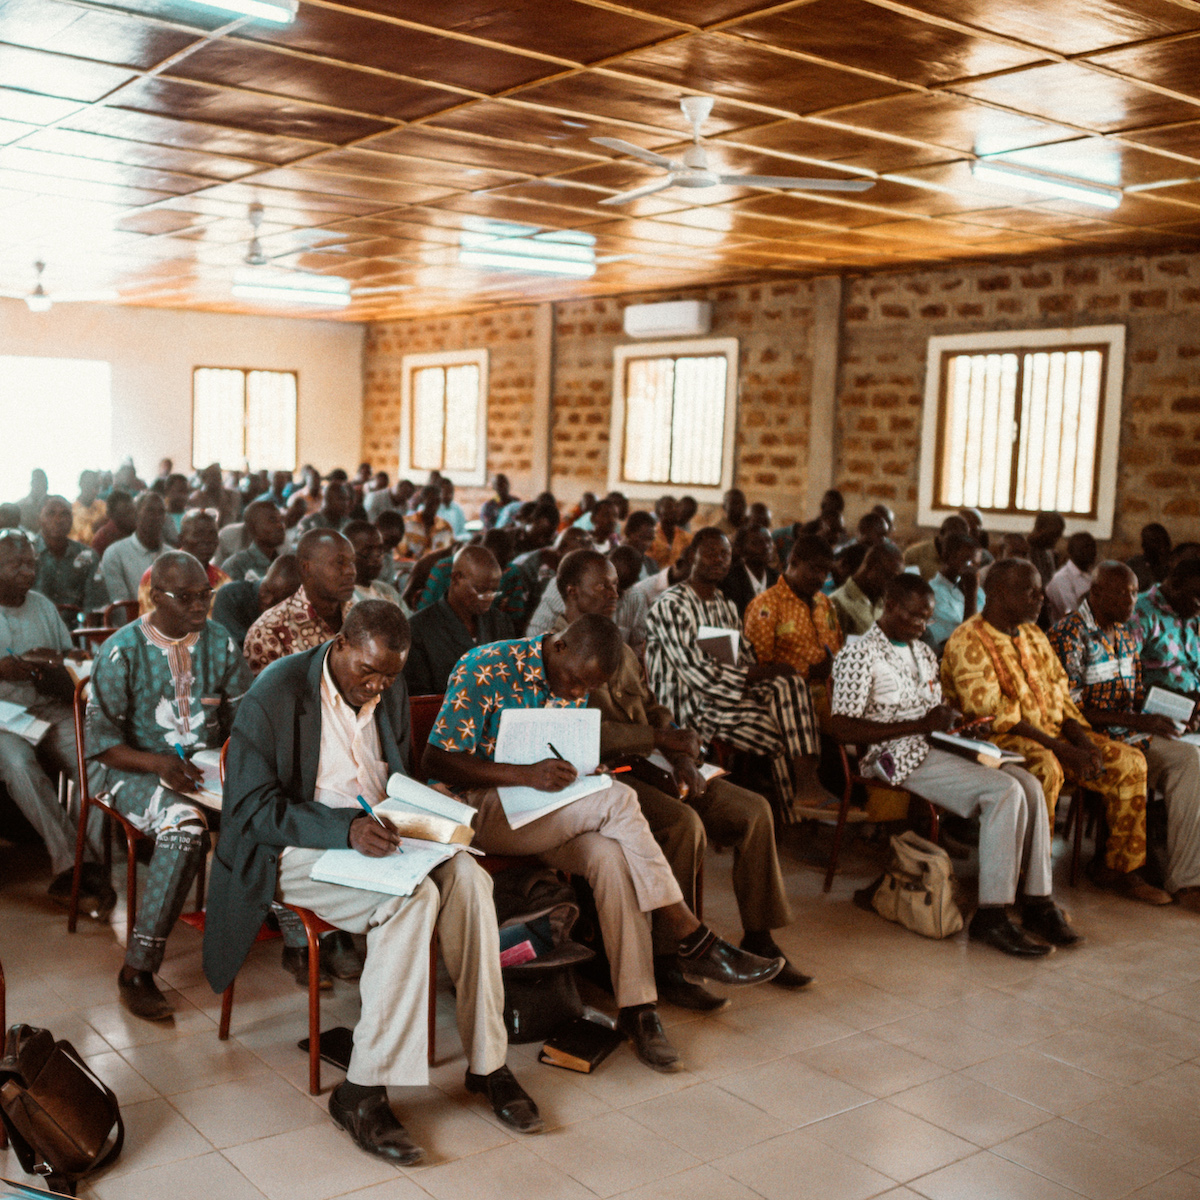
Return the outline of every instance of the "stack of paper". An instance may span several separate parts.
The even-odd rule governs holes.
[[[697,628],[697,645],[711,657],[727,665],[736,666],[738,662],[741,635],[738,631],[702,625]]]
[[[1176,722],[1178,726],[1183,727],[1191,720],[1197,706],[1189,696],[1156,686],[1151,686],[1143,705],[1143,714],[1162,715]]]
[[[401,896],[411,895],[416,886],[435,868],[461,851],[476,853],[461,845],[430,842],[402,837],[399,850],[382,857],[369,857],[351,849],[327,850],[313,865],[310,876],[315,881],[333,883],[365,890]]]
[[[510,827],[515,830],[577,800],[611,787],[611,777],[592,774],[599,764],[600,714],[599,709],[505,709],[501,714],[494,759],[499,763],[530,765],[558,755],[573,765],[579,774],[575,781],[559,791],[549,792],[525,786],[502,787],[498,789],[500,800]]]
[[[20,736],[33,745],[37,745],[51,728],[50,723],[35,716],[24,707],[10,702],[0,700],[0,729]]]

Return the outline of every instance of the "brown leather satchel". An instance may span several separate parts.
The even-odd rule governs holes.
[[[123,1145],[124,1128],[116,1096],[85,1064],[69,1041],[55,1040],[50,1031],[16,1023],[7,1033],[4,1056],[0,1061],[0,1114],[24,1172],[45,1177],[49,1189],[74,1196],[76,1183],[87,1174],[107,1166],[117,1158]]]

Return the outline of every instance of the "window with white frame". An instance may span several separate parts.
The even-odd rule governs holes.
[[[216,461],[230,467],[248,466],[251,470],[296,470],[298,385],[296,372],[233,368],[199,367],[193,371],[193,415],[192,466],[199,470]]]
[[[737,387],[737,339],[726,338],[623,346],[614,349],[614,381],[608,488],[622,491],[635,498],[653,498],[670,489],[685,490],[700,501],[719,500],[732,483]]]
[[[421,475],[436,469],[457,484],[478,486],[486,482],[486,417],[488,378],[488,353],[486,349],[403,356],[402,365],[399,474]]]
[[[1119,435],[1124,346],[1124,326],[1100,326],[1061,330],[1037,330],[936,337],[929,339],[921,457],[918,520],[925,525],[936,525],[949,513],[968,506],[980,509],[989,528],[1004,531],[1026,531],[1038,511],[1057,510],[1068,520],[1071,530],[1088,530],[1101,539],[1111,536]]]

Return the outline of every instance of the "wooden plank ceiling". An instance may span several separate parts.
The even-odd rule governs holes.
[[[0,0],[0,291],[32,288],[35,258],[46,261],[46,288],[117,287],[124,303],[244,312],[265,310],[229,294],[250,240],[249,205],[263,204],[262,247],[277,269],[334,274],[351,281],[354,301],[341,318],[367,320],[443,312],[493,304],[952,260],[1200,245],[1200,2],[1190,0],[642,0],[302,0],[294,25],[280,27],[179,0]],[[597,207],[603,197],[650,182],[656,170],[588,140],[614,136],[666,154],[686,147],[680,94],[712,95],[716,104],[704,130],[719,171],[879,179],[869,192],[839,195],[723,187],[667,190],[620,208]],[[595,235],[598,266],[592,279],[563,279],[459,266],[459,231],[482,218]],[[975,182],[969,166],[977,154],[1121,188],[1125,197],[1114,211]]]

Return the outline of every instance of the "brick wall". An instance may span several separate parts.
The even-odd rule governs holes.
[[[630,342],[622,332],[622,311],[627,304],[682,299],[708,299],[713,305],[712,337],[739,338],[739,406],[734,470],[739,483],[782,513],[791,513],[806,480],[810,377],[809,343],[812,314],[812,283],[807,279],[556,304],[552,487],[562,497],[573,499],[583,490],[606,490],[610,436],[613,348]]]
[[[915,533],[918,448],[927,337],[938,334],[1120,322],[1127,326],[1126,381],[1113,549],[1133,548],[1142,524],[1160,519],[1176,539],[1200,537],[1200,254],[1079,258],[1007,266],[985,265],[847,277],[844,293],[834,479],[847,495],[850,522],[880,499],[896,509],[902,539]],[[614,346],[625,343],[620,318],[625,304],[682,298],[710,299],[715,309],[712,336],[737,336],[740,343],[740,399],[735,459],[737,482],[755,498],[771,502],[778,523],[799,515],[806,482],[811,365],[812,285],[806,278],[719,288],[566,302],[555,305],[551,486],[564,501],[606,487]],[[373,326],[367,340],[363,455],[394,470],[399,427],[399,364],[403,353],[484,346],[492,350],[488,471],[505,470],[522,496],[529,485],[533,372],[533,308],[516,307],[488,312]]]
[[[1119,553],[1135,546],[1142,524],[1161,520],[1178,540],[1200,534],[1200,494],[1195,469],[1200,463],[1200,254],[1080,258],[1009,266],[984,265],[852,278],[845,287],[838,415],[837,484],[847,496],[849,513],[855,516],[881,498],[897,511],[900,535],[911,534],[916,518],[919,441],[927,338],[939,334],[1116,323],[1127,327],[1125,385],[1113,547]]]
[[[402,357],[407,354],[486,348],[489,352],[488,446],[488,475],[501,471],[509,476],[516,495],[531,496],[534,365],[534,308],[510,307],[483,312],[409,321],[384,322],[369,326],[365,350],[364,387],[363,454],[375,467],[396,475],[399,449]],[[490,494],[487,490],[462,488],[458,499],[471,511]]]

